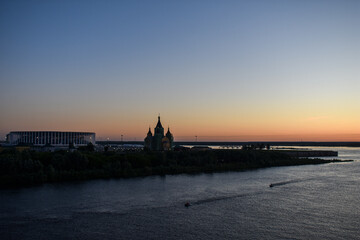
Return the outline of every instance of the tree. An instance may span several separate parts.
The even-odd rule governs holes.
[[[94,146],[90,141],[87,145],[87,151],[92,152],[94,151]]]

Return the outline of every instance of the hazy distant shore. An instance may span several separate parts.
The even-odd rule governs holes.
[[[233,141],[179,141],[174,143],[174,145],[189,145],[194,146],[194,145],[217,146],[239,146],[252,144],[261,143],[266,145],[268,144],[271,146],[303,146],[332,147],[360,147],[360,142],[324,142],[304,141],[294,142],[288,141],[290,142],[284,141],[279,142],[273,141],[251,141],[249,142]],[[97,141],[97,144],[101,144],[105,145],[110,144],[134,144],[143,145],[143,141]]]
[[[291,157],[279,151],[241,150],[220,150],[176,152],[172,151],[166,152],[148,152],[126,153],[104,152],[105,153],[87,152],[82,152],[78,151],[72,152],[61,151],[57,152],[30,152],[28,151],[18,152],[14,150],[5,150],[0,153],[0,188],[6,188],[21,187],[54,182],[96,179],[121,178],[139,177],[153,175],[179,174],[186,173],[190,174],[201,173],[207,173],[229,171],[243,171],[253,169],[278,166],[288,166],[312,164],[321,164],[341,161],[335,159],[331,160],[300,158]]]

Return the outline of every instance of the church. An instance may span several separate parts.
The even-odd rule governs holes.
[[[148,150],[157,151],[164,151],[171,150],[173,146],[173,140],[174,140],[173,136],[170,131],[169,127],[167,132],[164,136],[164,128],[163,128],[160,120],[160,116],[158,116],[158,121],[156,126],[154,129],[154,136],[152,133],[150,127],[146,137],[144,140],[144,148]]]

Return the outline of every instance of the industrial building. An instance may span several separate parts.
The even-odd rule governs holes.
[[[8,144],[13,145],[22,145],[43,146],[64,147],[69,146],[69,144],[73,144],[75,146],[85,146],[91,143],[95,145],[95,133],[91,132],[73,132],[51,131],[13,131],[6,135]]]

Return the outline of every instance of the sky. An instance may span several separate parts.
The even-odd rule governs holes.
[[[144,140],[149,127],[154,128],[160,113],[164,128],[169,127],[177,141],[192,140],[207,141],[360,141],[360,1],[303,0],[237,1],[188,0],[180,1],[165,0],[161,1],[39,0],[2,0],[0,4],[0,136],[3,140],[8,132],[20,130],[89,131],[96,132],[97,140],[119,140],[121,135],[127,140]]]

